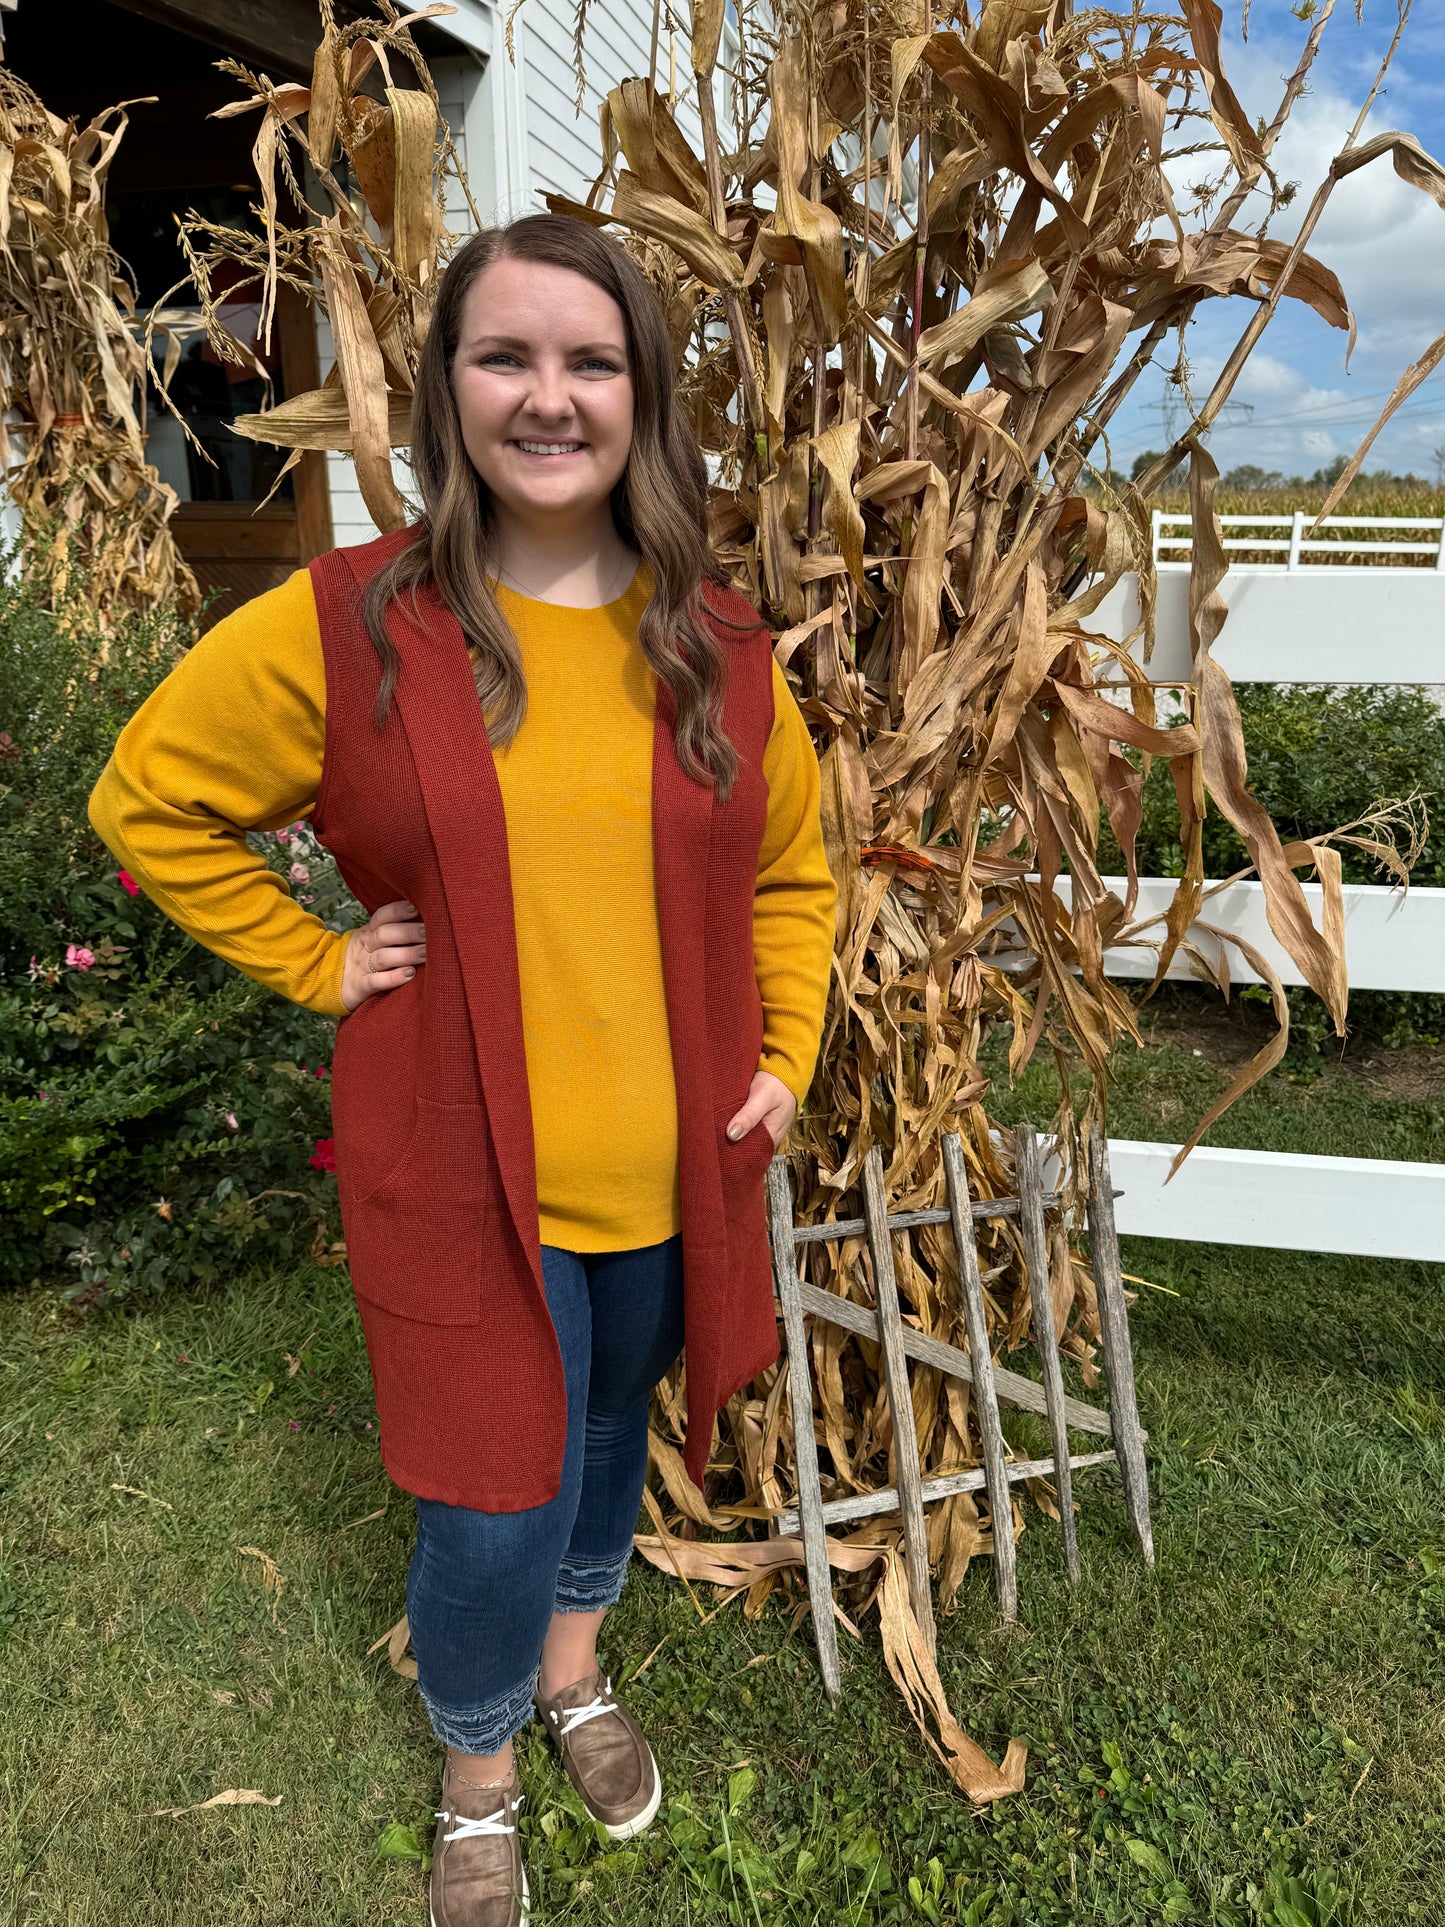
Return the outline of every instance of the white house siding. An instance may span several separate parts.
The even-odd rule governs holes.
[[[604,7],[593,0],[587,17],[583,50],[585,85],[582,109],[578,112],[573,54],[573,11],[567,0],[527,0],[518,19],[527,21],[526,50],[517,49],[525,64],[531,178],[538,201],[548,190],[582,200],[600,168],[599,112],[604,96],[624,78],[648,74],[652,18],[651,0],[628,0]],[[700,154],[701,134],[686,30],[675,33],[677,99],[674,110],[684,135]],[[670,79],[669,36],[664,22],[659,38],[656,79],[659,90],[666,94]]]

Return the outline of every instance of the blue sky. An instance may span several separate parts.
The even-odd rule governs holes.
[[[1352,453],[1400,373],[1445,327],[1445,214],[1426,196],[1399,181],[1386,157],[1338,184],[1310,249],[1339,275],[1356,316],[1360,337],[1346,373],[1346,339],[1300,302],[1285,300],[1232,393],[1254,411],[1222,420],[1209,443],[1222,469],[1244,462],[1306,475],[1340,452]],[[1396,0],[1364,0],[1360,23],[1351,0],[1339,0],[1305,97],[1299,103],[1275,156],[1282,178],[1300,182],[1297,202],[1271,229],[1280,239],[1293,240],[1304,210],[1349,131],[1397,23]],[[1445,161],[1445,0],[1416,0],[1405,37],[1363,138],[1394,128],[1412,132],[1434,156]],[[1247,43],[1240,38],[1241,0],[1224,0],[1226,71],[1250,115],[1272,117],[1309,29],[1293,17],[1291,0],[1252,0]],[[1435,448],[1445,449],[1445,372],[1444,368],[1426,382],[1376,442],[1366,466],[1436,476]],[[1251,312],[1251,302],[1211,300],[1188,333],[1192,391],[1200,403]],[[1166,394],[1163,377],[1150,370],[1116,420],[1111,438],[1116,466],[1127,468],[1135,452],[1164,445],[1160,413],[1147,411]],[[1172,344],[1161,355],[1172,366]]]

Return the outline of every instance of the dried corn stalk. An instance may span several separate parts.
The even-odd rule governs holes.
[[[104,624],[124,611],[148,611],[167,604],[189,613],[200,603],[196,585],[176,546],[169,524],[178,500],[144,458],[144,355],[130,328],[135,298],[109,242],[104,200],[108,171],[128,121],[123,108],[108,109],[83,129],[50,113],[30,88],[11,71],[0,66],[0,377],[4,391],[0,446],[6,487],[21,516],[22,567],[63,599],[73,576],[83,576],[86,599]]]
[[[226,298],[233,298],[238,265],[262,292],[261,339],[268,343],[278,285],[285,283],[325,309],[337,358],[322,387],[235,422],[237,433],[293,450],[287,469],[309,449],[350,452],[368,511],[383,532],[403,527],[410,517],[393,475],[391,451],[410,443],[410,404],[416,365],[430,316],[445,225],[443,187],[451,175],[471,202],[431,78],[409,30],[411,24],[456,10],[439,3],[402,16],[390,0],[379,0],[381,15],[337,26],[330,0],[320,0],[321,34],[310,87],[272,81],[231,60],[217,63],[246,87],[248,97],[221,109],[217,119],[261,110],[253,154],[260,192],[260,225],[253,232],[188,216],[179,232],[210,343],[222,361],[259,368],[249,349],[226,330],[213,282],[224,265]],[[173,334],[166,342],[163,387],[179,360],[179,344]],[[169,332],[158,319],[156,341]]]
[[[980,1045],[989,1027],[1006,1026],[1014,1075],[1042,1044],[1085,1071],[1055,1122],[1070,1173],[1119,1041],[1138,1036],[1135,1000],[1103,974],[1104,947],[1134,939],[1158,950],[1157,983],[1177,953],[1219,979],[1188,934],[1202,911],[1202,820],[1209,800],[1239,829],[1264,887],[1271,928],[1341,1026],[1346,1002],[1339,855],[1328,843],[1285,848],[1248,788],[1240,721],[1228,679],[1209,657],[1225,615],[1213,464],[1201,440],[1280,297],[1303,300],[1341,331],[1353,322],[1337,277],[1304,248],[1336,178],[1379,152],[1439,201],[1441,169],[1399,134],[1355,149],[1367,104],[1291,248],[1266,232],[1285,196],[1269,161],[1334,7],[1319,10],[1272,123],[1250,123],[1223,73],[1214,0],[1183,0],[1147,12],[1024,0],[931,9],[927,0],[804,0],[744,12],[729,86],[738,146],[724,149],[713,109],[719,7],[695,0],[692,61],[703,152],[690,148],[671,104],[641,79],[614,88],[602,113],[605,168],[585,206],[549,196],[552,207],[629,233],[668,310],[696,431],[716,461],[715,545],[779,630],[778,651],[813,728],[823,770],[825,827],[840,894],[834,987],[818,1076],[795,1137],[802,1218],[856,1215],[844,1201],[872,1144],[883,1147],[892,1210],[942,1203],[941,1133],[962,1131],[975,1196],[1013,1188],[990,1124]],[[1144,497],[1091,467],[1112,417],[1171,333],[1180,336],[1203,301],[1238,293],[1259,303],[1240,347],[1157,479],[1188,453],[1197,542],[1191,602],[1195,677],[1187,720],[1169,728],[1143,667],[1083,626],[1121,572],[1138,570],[1148,631],[1154,584]],[[653,1460],[685,1535],[646,1543],[658,1565],[728,1577],[726,1548],[686,1544],[686,1534],[764,1515],[792,1496],[788,1411],[781,1368],[732,1401],[705,1503],[680,1476],[677,1385],[662,1400]],[[819,1439],[837,1496],[884,1482],[895,1424],[871,1347],[827,1326],[812,1335]],[[1183,874],[1164,929],[1136,922],[1135,842],[1145,774],[1164,758],[1180,794]],[[966,1344],[949,1234],[929,1227],[898,1239],[899,1285],[925,1332]],[[918,1369],[911,1413],[926,1474],[978,1461],[964,1389]],[[1098,1320],[1089,1269],[1059,1233],[1049,1254],[1056,1323],[1087,1385]],[[1016,1228],[996,1224],[985,1256],[992,1314],[1003,1347],[1026,1338],[1030,1313]],[[967,1495],[930,1512],[930,1552],[948,1605],[988,1526]],[[862,1240],[809,1247],[815,1283],[867,1302],[871,1285]],[[1128,859],[1122,895],[1101,881],[1095,855],[1105,817]],[[783,1567],[760,1568],[737,1547],[735,1579],[757,1611]],[[1280,1035],[1230,1086],[1230,1102],[1283,1054],[1289,1011],[1275,981]],[[1325,887],[1322,925],[1313,925],[1296,872],[1313,868]],[[1201,184],[1180,196],[1167,169],[1186,153]],[[1125,703],[1100,693],[1103,667],[1128,678]]]

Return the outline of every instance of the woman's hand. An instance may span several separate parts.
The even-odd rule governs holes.
[[[351,933],[344,960],[341,999],[348,1012],[352,1012],[373,993],[394,988],[412,979],[426,959],[425,932],[414,905],[403,900],[381,906],[364,927]]]
[[[797,1113],[797,1102],[785,1084],[773,1074],[760,1070],[753,1075],[747,1100],[727,1126],[727,1137],[736,1142],[762,1122],[766,1122],[776,1147],[787,1133]]]

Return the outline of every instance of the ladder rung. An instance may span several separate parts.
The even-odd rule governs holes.
[[[842,1523],[897,1511],[900,1500],[896,1489],[891,1487],[875,1492],[823,1503],[822,1514],[825,1524]],[[922,1482],[922,1495],[925,1504],[984,1488],[986,1475],[982,1466],[958,1473],[940,1475]],[[1006,1470],[1010,1485],[1037,1477],[1048,1477],[1056,1471],[1052,1458],[1008,1463]],[[1071,1471],[1117,1461],[1113,1449],[1102,1452],[1069,1456]],[[775,1516],[779,1536],[791,1536],[799,1530],[799,1515],[794,1508]]]

